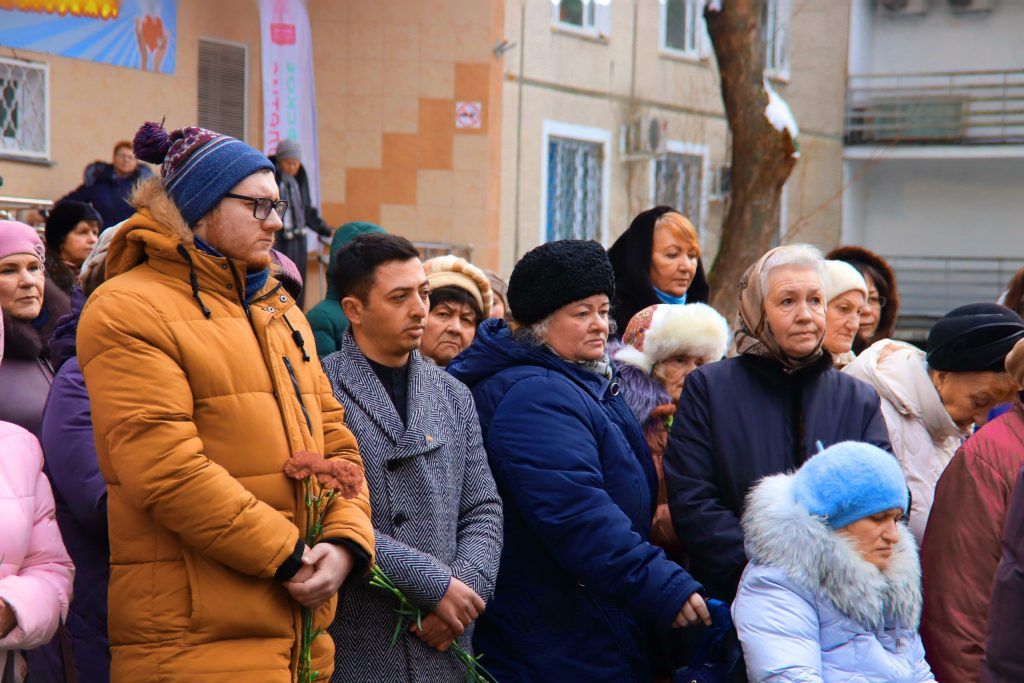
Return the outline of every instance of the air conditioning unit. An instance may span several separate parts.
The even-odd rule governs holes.
[[[626,154],[632,156],[640,155],[647,156],[656,156],[666,153],[667,135],[667,121],[657,117],[644,116],[636,118],[628,127],[626,134]]]
[[[994,7],[994,0],[948,0],[948,4],[954,13],[990,12]]]
[[[878,5],[890,16],[920,16],[926,14],[930,8],[930,0],[878,0]]]

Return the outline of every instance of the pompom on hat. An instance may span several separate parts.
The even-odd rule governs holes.
[[[892,509],[908,510],[909,496],[906,482],[900,465],[894,456],[873,445],[860,442],[848,441],[835,444],[812,457],[794,474],[793,491],[795,500],[811,514],[823,518],[831,528],[838,529],[864,518]]]
[[[865,280],[858,270],[848,263],[836,260],[825,260],[826,275],[824,283],[827,302],[831,302],[835,297],[850,291],[860,291],[867,300],[868,288]]]
[[[725,353],[729,335],[729,329],[726,320],[714,309],[702,302],[682,305],[668,304],[657,304],[643,309],[633,316],[621,337],[624,346],[615,354],[615,360],[638,368],[649,375],[657,363],[676,355],[685,355],[699,358],[706,363],[720,360]]]
[[[1003,371],[1007,355],[1018,341],[1024,337],[1024,319],[1010,308],[993,303],[977,303],[958,307],[939,319],[929,331],[926,360],[930,368],[938,371],[959,372]]]
[[[192,227],[221,201],[224,195],[245,178],[261,170],[273,171],[274,167],[266,155],[244,142],[223,134],[197,127],[189,127],[169,132],[160,124],[146,121],[136,133],[133,144],[136,156],[146,162],[161,165],[161,175],[165,189],[171,197],[188,225]]]
[[[565,305],[599,294],[605,294],[612,299],[615,291],[615,276],[605,249],[597,241],[573,240],[558,240],[543,244],[526,253],[515,266],[509,281],[508,300],[511,316],[519,324],[529,326],[541,321]]]
[[[431,290],[435,290],[444,287],[455,287],[465,290],[473,297],[484,316],[489,315],[493,300],[491,285],[487,276],[482,270],[460,257],[453,255],[446,255],[427,260],[423,264]]]
[[[43,243],[35,229],[23,223],[16,221],[0,220],[0,259],[17,254],[28,254],[37,256],[41,262],[45,262],[45,252]]]

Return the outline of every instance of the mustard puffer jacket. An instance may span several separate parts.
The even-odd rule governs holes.
[[[309,341],[304,355],[292,331],[311,341],[308,322],[274,277],[253,299],[247,313],[242,304],[244,265],[197,251],[190,231],[156,178],[141,185],[133,199],[138,210],[113,240],[106,262],[107,281],[89,297],[79,324],[78,351],[90,398],[99,466],[107,482],[111,559],[109,621],[113,681],[207,681],[294,682],[301,626],[298,608],[274,573],[295,550],[306,516],[300,485],[282,472],[288,456],[306,449],[362,465],[356,443]],[[327,513],[322,538],[354,542],[372,558],[374,546],[368,492],[365,487],[355,500],[335,499]],[[315,614],[315,626],[325,631],[313,645],[313,668],[327,681],[333,668],[333,645],[325,630],[335,614],[336,597]]]

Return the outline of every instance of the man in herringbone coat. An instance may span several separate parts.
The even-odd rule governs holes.
[[[466,672],[448,649],[454,640],[470,651],[472,625],[492,596],[502,544],[502,510],[483,444],[473,398],[466,387],[420,355],[418,349],[428,308],[428,282],[414,247],[404,238],[386,235],[359,236],[339,252],[334,283],[351,326],[339,350],[322,359],[336,396],[346,409],[346,422],[358,440],[370,491],[378,565],[408,597],[428,613],[422,626],[401,635],[395,647],[388,647],[397,618],[395,599],[361,579],[349,585],[330,631],[336,644],[334,681],[356,682],[419,681],[437,683],[464,681]]]

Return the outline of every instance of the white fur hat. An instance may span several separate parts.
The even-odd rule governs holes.
[[[659,304],[643,309],[633,316],[622,336],[623,347],[615,355],[615,360],[634,366],[650,374],[655,364],[672,356],[683,354],[698,357],[707,362],[719,361],[725,353],[729,334],[728,325],[724,317],[708,305],[700,303],[682,305]]]
[[[868,288],[862,275],[851,265],[843,261],[833,260],[825,261],[826,271],[825,286],[827,302],[844,293],[855,290],[863,293],[866,299],[868,295]]]

